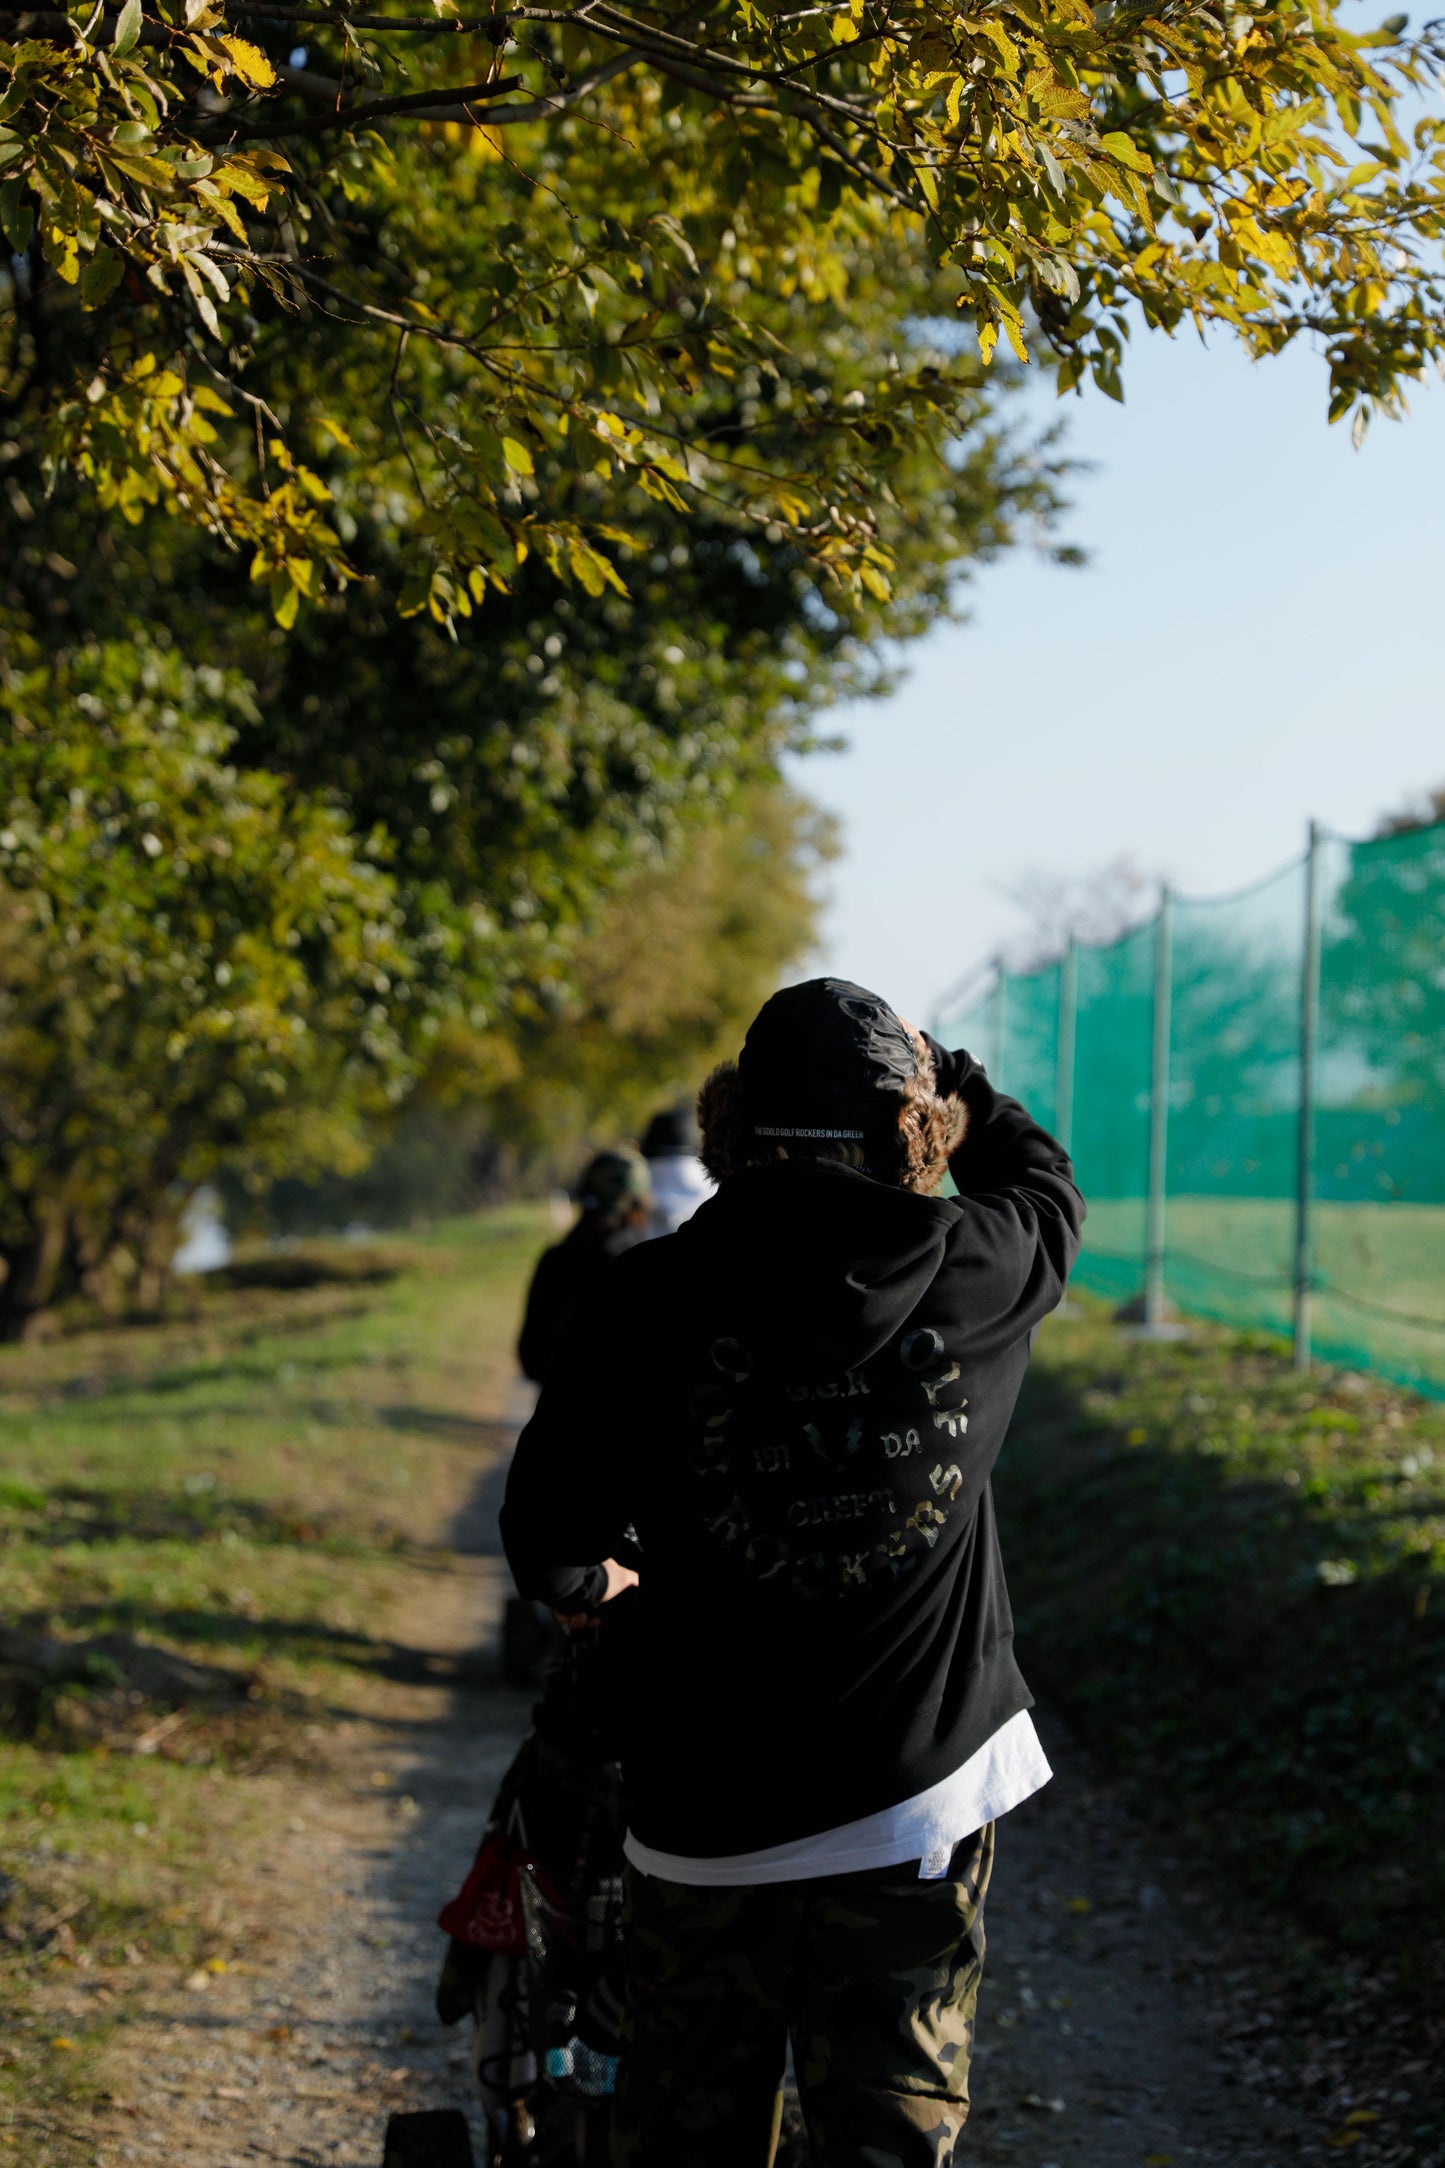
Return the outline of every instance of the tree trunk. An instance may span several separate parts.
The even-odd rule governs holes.
[[[10,1249],[4,1257],[7,1268],[0,1291],[0,1338],[13,1339],[21,1336],[29,1319],[49,1306],[64,1289],[63,1280],[69,1247],[70,1213],[61,1200],[50,1200],[40,1206],[29,1239]]]

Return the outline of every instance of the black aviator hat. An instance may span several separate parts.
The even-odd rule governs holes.
[[[821,978],[783,989],[766,1003],[748,1031],[737,1065],[750,1131],[755,1138],[783,1143],[790,1140],[867,1142],[878,1129],[894,1126],[897,1095],[918,1074],[917,1045],[899,1017],[880,997],[845,979]]]

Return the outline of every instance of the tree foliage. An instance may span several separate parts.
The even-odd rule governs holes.
[[[902,439],[875,497],[874,525],[894,564],[888,594],[840,590],[785,531],[743,535],[725,507],[707,503],[686,515],[636,489],[624,504],[631,540],[616,552],[627,590],[560,585],[536,555],[450,636],[427,607],[399,617],[394,605],[438,480],[425,432],[399,437],[386,401],[388,363],[365,335],[321,312],[273,326],[254,362],[278,408],[303,417],[325,397],[356,448],[330,470],[359,580],[281,629],[243,565],[160,515],[97,522],[72,489],[49,496],[22,458],[9,464],[9,504],[0,496],[0,543],[12,567],[11,601],[33,649],[104,624],[115,637],[162,622],[181,646],[231,663],[257,688],[237,755],[335,797],[361,833],[380,826],[411,918],[428,923],[429,969],[493,1022],[518,983],[547,984],[565,974],[569,940],[635,860],[728,806],[737,790],[772,773],[782,749],[804,747],[830,703],[887,686],[890,656],[956,606],[970,568],[1049,523],[1057,501],[1051,454],[1018,442],[1005,423],[1007,381],[981,384],[977,364],[950,352],[934,326],[944,296],[925,254],[864,237],[830,257],[843,299],[775,294],[758,311],[777,341],[773,367],[701,384],[690,405],[696,421],[740,439],[764,436],[789,463],[806,457],[817,415],[839,410],[892,370],[932,384],[939,442]],[[479,216],[446,222],[456,188],[477,186],[478,162],[465,153],[418,169],[407,215],[445,237],[448,278],[462,291],[486,275],[489,230]],[[562,521],[595,502],[604,484],[557,458],[537,458],[531,502],[537,517]],[[423,412],[449,397],[440,360],[428,349],[417,404]]]
[[[1365,1103],[1413,1110],[1410,1144],[1420,1150],[1421,1193],[1434,1200],[1441,1183],[1440,1113],[1445,1097],[1445,818],[1421,818],[1433,810],[1428,797],[1420,808],[1388,817],[1375,841],[1345,848],[1341,878],[1331,897],[1327,921],[1322,1003],[1326,1042],[1348,1050],[1347,1063],[1357,1071],[1356,1097]]]
[[[167,1264],[183,1197],[223,1164],[249,1174],[362,1163],[365,1129],[403,1089],[414,1069],[401,1025],[412,970],[391,880],[359,849],[334,810],[225,758],[250,696],[236,679],[133,644],[79,649],[0,689],[0,785],[5,811],[0,843],[0,1321],[9,1323],[77,1288],[105,1304],[145,1290]]]
[[[576,949],[606,919],[607,899],[635,875],[670,867],[771,783],[784,748],[805,746],[830,703],[889,681],[879,656],[953,610],[968,567],[1049,520],[1056,498],[1047,456],[1012,443],[974,363],[950,355],[927,325],[940,297],[926,257],[864,238],[835,262],[847,301],[776,293],[758,306],[779,336],[774,370],[700,385],[693,411],[736,433],[763,417],[787,457],[808,441],[814,417],[897,364],[937,384],[938,443],[903,442],[876,515],[895,562],[888,595],[838,589],[787,532],[743,534],[724,505],[683,513],[637,489],[627,503],[631,541],[617,547],[627,592],[560,583],[534,554],[480,612],[446,627],[428,607],[398,615],[394,602],[435,487],[436,462],[425,431],[399,436],[385,396],[390,362],[361,331],[321,311],[273,321],[258,335],[251,375],[299,427],[324,398],[353,445],[328,470],[356,581],[281,628],[246,564],[156,507],[102,517],[63,476],[49,495],[19,425],[0,483],[0,543],[11,577],[0,613],[0,666],[17,701],[53,685],[59,729],[83,738],[93,723],[45,660],[98,640],[110,660],[160,627],[172,645],[146,667],[200,654],[250,689],[226,707],[230,760],[285,805],[324,804],[363,862],[389,882],[406,962],[384,999],[407,1065],[428,1081],[406,1133],[412,1146],[439,1097],[492,1107],[524,1044],[562,1045],[546,1020],[581,1010]],[[490,232],[477,217],[445,224],[449,191],[482,170],[470,147],[441,144],[414,171],[407,216],[448,236],[448,275],[461,290],[480,276]],[[345,1164],[359,1133],[349,1118],[314,1132],[299,1123],[253,1154],[248,1130],[215,1155],[229,1185]],[[564,518],[603,487],[559,458],[538,458],[531,484],[537,517]],[[85,1243],[96,1256],[141,1244],[130,1205],[106,1234],[101,1199],[92,1189]],[[152,1188],[159,1208],[144,1245],[154,1265],[165,1257],[175,1198]],[[450,397],[437,354],[426,352],[422,405]],[[127,678],[128,698],[147,702],[143,671]],[[199,697],[181,687],[171,697],[187,713]]]
[[[487,1045],[443,1043],[422,1087],[403,1106],[369,1165],[357,1176],[280,1182],[249,1208],[231,1183],[231,1204],[246,1224],[310,1231],[361,1223],[390,1226],[467,1208],[509,1186],[572,1181],[590,1149],[641,1132],[651,1112],[693,1091],[717,1060],[733,1055],[756,1009],[786,974],[802,965],[816,938],[819,882],[834,849],[831,825],[792,790],[756,785],[725,818],[693,828],[678,846],[637,871],[603,907],[575,956],[566,983],[533,994]]]
[[[1326,350],[1332,414],[1387,408],[1440,347],[1443,125],[1426,109],[1407,137],[1403,116],[1437,88],[1440,50],[1396,18],[1360,35],[1324,0],[1236,0],[1181,6],[835,0],[822,7],[519,6],[476,18],[248,0],[105,1],[0,20],[0,221],[20,257],[8,308],[10,396],[41,421],[51,473],[74,472],[126,517],[161,503],[241,550],[284,624],[325,585],[353,578],[343,491],[350,432],[321,387],[291,410],[268,396],[265,354],[301,317],[336,317],[375,347],[381,407],[405,444],[426,508],[410,541],[406,603],[455,618],[509,587],[530,557],[593,597],[624,587],[631,498],[724,519],[741,536],[783,535],[839,589],[886,596],[895,566],[876,514],[901,450],[938,437],[952,391],[904,363],[794,416],[776,443],[767,412],[750,427],[718,422],[715,391],[778,376],[777,296],[840,300],[838,258],[855,244],[924,249],[989,359],[997,342],[1052,352],[1065,387],[1088,375],[1114,395],[1131,309],[1155,327],[1224,326],[1262,355],[1309,335]],[[551,466],[574,478],[569,503],[538,483]],[[457,229],[469,231],[468,280],[451,276]],[[417,190],[418,175],[440,162],[450,191]]]
[[[717,1061],[733,1056],[759,1006],[814,945],[819,909],[817,879],[836,849],[831,821],[791,791],[776,787],[750,793],[731,815],[694,832],[675,856],[639,870],[615,897],[577,954],[571,991],[548,1006],[537,1002],[516,1033],[516,1073],[491,1098],[491,1123],[497,1137],[564,1164],[589,1143],[640,1134],[650,1112],[693,1091]]]

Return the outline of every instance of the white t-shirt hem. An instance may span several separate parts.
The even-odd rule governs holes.
[[[1027,1710],[1008,1720],[961,1768],[909,1800],[828,1831],[748,1853],[702,1858],[667,1853],[642,1844],[629,1830],[623,1849],[631,1865],[650,1876],[700,1888],[775,1883],[872,1870],[919,1861],[921,1876],[944,1875],[952,1848],[963,1838],[1015,1808],[1043,1786],[1052,1774]]]

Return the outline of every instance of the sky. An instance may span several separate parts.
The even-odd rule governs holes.
[[[919,642],[896,695],[836,712],[849,750],[798,761],[795,780],[840,818],[844,855],[833,867],[818,967],[868,984],[922,1022],[948,988],[1018,934],[1024,920],[1005,894],[1034,877],[1081,876],[1122,857],[1196,895],[1239,888],[1299,854],[1310,816],[1354,836],[1445,779],[1445,386],[1420,386],[1404,423],[1376,421],[1357,452],[1346,425],[1327,426],[1325,364],[1302,350],[1256,366],[1233,347],[1141,334],[1127,359],[1123,408],[1099,396],[1039,403],[1040,416],[1067,418],[1066,454],[1089,465],[1067,484],[1072,504],[1060,535],[1090,553],[1085,570],[1064,569],[1025,549],[978,573],[968,592],[969,622]]]

